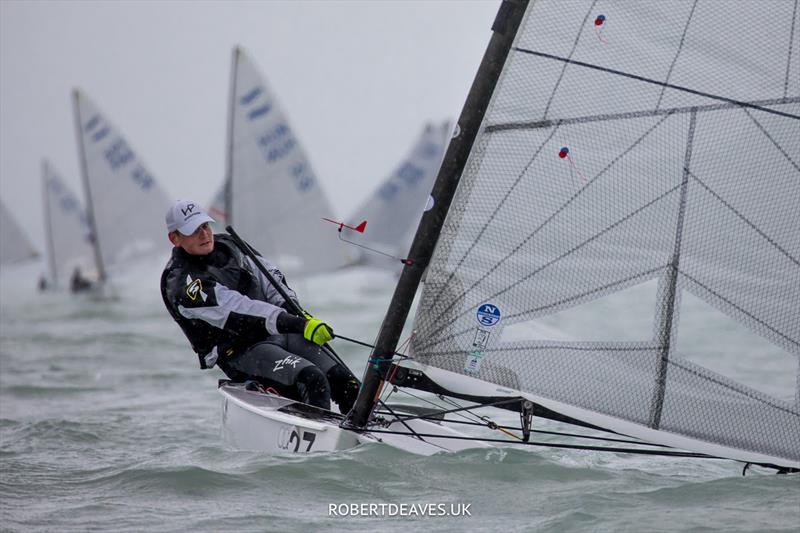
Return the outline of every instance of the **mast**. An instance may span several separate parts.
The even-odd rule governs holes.
[[[56,267],[53,237],[52,219],[50,205],[50,185],[51,181],[50,176],[49,165],[47,159],[42,159],[42,174],[45,227],[48,262],[51,274],[53,284],[57,286],[58,278]]]
[[[376,402],[376,397],[389,363],[392,359],[421,277],[431,258],[450,205],[501,72],[528,5],[528,0],[503,0],[492,27],[493,34],[470,90],[458,121],[459,134],[451,140],[441,166],[431,194],[434,201],[433,207],[423,214],[409,253],[412,263],[404,266],[366,369],[357,401],[342,426],[352,428],[364,428]]]
[[[235,106],[235,102],[237,90],[237,83],[239,56],[242,50],[237,46],[235,46],[232,53],[230,88],[227,130],[226,169],[224,187],[224,200],[226,224],[233,225],[232,179],[233,173],[233,135]]]
[[[73,92],[74,113],[75,115],[77,137],[78,141],[79,157],[86,201],[87,220],[90,228],[91,236],[91,241],[94,252],[96,265],[98,276],[98,280],[102,283],[106,281],[106,274],[100,249],[99,238],[95,217],[90,184],[88,174],[88,167],[86,159],[86,153],[83,138],[83,123],[80,111],[80,91],[76,88]]]

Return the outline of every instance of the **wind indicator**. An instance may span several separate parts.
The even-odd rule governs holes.
[[[384,252],[344,238],[341,231],[345,228],[364,234],[367,224],[367,220],[364,220],[356,226],[352,226],[347,224],[342,221],[333,220],[328,218],[322,217],[322,220],[338,225],[338,238],[342,241],[364,249],[399,261],[405,265],[409,266],[413,264],[413,260],[409,259],[404,259]]]
[[[606,27],[605,24],[606,19],[605,15],[601,14],[595,18],[594,22],[595,32],[599,40],[604,44],[608,44],[607,40],[604,36],[604,31]]]
[[[573,159],[570,155],[570,151],[568,147],[563,146],[558,153],[558,157],[562,159],[566,159],[570,163],[571,167],[571,172],[573,171],[578,174],[584,183],[588,181],[586,177],[580,170],[575,163]]]
[[[348,225],[343,222],[330,219],[322,217],[322,221],[323,220],[330,222],[339,226],[339,233],[343,228],[347,228],[352,230],[363,234],[365,230],[367,224],[367,220],[362,221],[361,223],[356,226],[352,226]]]

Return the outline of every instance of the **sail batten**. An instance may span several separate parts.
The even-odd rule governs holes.
[[[411,353],[421,365],[560,405],[563,414],[618,431],[624,430],[663,444],[682,442],[695,451],[719,450],[723,456],[739,459],[756,456],[778,465],[800,467],[800,166],[800,75],[800,61],[796,2],[739,2],[736,9],[714,1],[613,3],[539,1],[529,6],[485,112],[428,267],[426,282],[415,319]],[[649,340],[604,340],[604,325],[623,309],[618,298],[604,316],[581,314],[583,340],[514,337],[503,332],[586,306],[644,282],[657,283]],[[683,341],[686,328],[696,332],[710,312],[717,312],[756,340],[744,342],[729,329],[707,330],[706,340]],[[750,385],[748,368],[758,368],[764,376],[799,375],[791,401],[785,401],[785,388]],[[709,345],[719,345],[714,362],[695,355]],[[709,307],[685,312],[688,294]]]

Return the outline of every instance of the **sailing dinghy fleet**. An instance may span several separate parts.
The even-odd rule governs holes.
[[[520,412],[520,427],[502,430],[497,443],[740,461],[788,472],[800,469],[800,145],[800,33],[795,2],[738,2],[735,8],[717,1],[626,3],[568,2],[503,1],[493,26],[493,34],[446,153],[368,363],[356,406],[344,417],[234,384],[221,382],[223,433],[232,444],[275,452],[338,450],[377,440],[418,453],[461,449],[481,442],[451,430],[453,416],[491,405]],[[772,365],[777,380],[786,370],[776,363],[787,355],[794,394],[782,395],[745,385],[747,369],[737,376],[699,364],[681,333],[693,329],[682,314],[691,299],[702,303],[781,353],[758,353],[745,343],[727,344],[723,356],[732,367]],[[518,334],[523,328],[625,291],[654,286],[651,328],[639,339],[545,338]],[[531,441],[537,417],[592,429],[591,445]],[[392,408],[386,397],[412,388],[438,394],[440,405],[424,412]],[[425,278],[408,353],[399,353],[398,342],[423,274]]]
[[[319,274],[358,264],[403,267],[369,359],[357,401],[350,413],[333,413],[269,393],[257,386],[221,381],[223,439],[233,446],[276,453],[334,451],[376,441],[420,455],[492,446],[540,446],[706,459],[727,459],[788,472],[800,470],[800,32],[796,2],[739,1],[735,6],[711,0],[613,3],[504,0],[492,27],[492,37],[455,127],[428,125],[408,156],[366,202],[339,226],[339,243],[321,219],[337,220],[306,154],[266,80],[241,48],[233,49],[225,178],[210,207],[220,223],[229,224],[292,275]],[[49,279],[57,285],[77,266],[92,274],[97,287],[105,287],[109,274],[140,255],[165,249],[162,218],[170,199],[119,132],[82,91],[73,93],[85,203],[83,207],[49,163],[42,165]],[[699,302],[769,348],[741,342],[725,345],[723,367],[706,364],[693,353],[716,338],[695,343],[687,331],[696,330],[687,302]],[[580,312],[624,292],[650,290],[649,328],[636,334],[602,327],[615,315]],[[33,257],[35,251],[0,203],[1,263]],[[787,395],[747,385],[748,368],[793,378]],[[565,442],[531,440],[541,418],[591,431],[559,434]],[[578,336],[551,334],[547,320],[577,312],[580,317]],[[484,414],[491,406],[519,413],[519,427],[501,427]],[[429,407],[391,402],[391,396],[425,390]],[[495,438],[461,432],[454,414],[494,432]],[[406,350],[398,342],[424,277]]]

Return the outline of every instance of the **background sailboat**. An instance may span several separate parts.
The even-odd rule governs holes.
[[[120,268],[126,263],[148,254],[162,252],[166,255],[169,246],[166,238],[164,226],[164,215],[170,203],[166,194],[122,136],[83,92],[75,90],[73,95],[79,154],[83,172],[88,220],[94,239],[96,269],[101,280],[105,280],[108,270]]]
[[[45,159],[42,163],[42,178],[44,209],[46,254],[48,269],[48,286],[64,287],[77,267],[85,275],[90,273],[96,276],[90,230],[86,214],[78,198],[70,189],[50,163]]]
[[[271,89],[243,50],[237,48],[233,50],[229,118],[229,136],[225,215],[228,222],[260,252],[280,266],[281,270],[290,274],[310,274],[330,271],[352,262],[352,252],[335,238],[335,229],[322,222],[322,218],[336,218],[306,155]]]
[[[0,264],[6,265],[35,258],[38,254],[25,234],[22,229],[2,202],[0,200]]]
[[[369,221],[363,237],[347,229],[342,230],[347,238],[394,257],[405,258],[434,182],[441,160],[450,137],[451,125],[447,121],[438,125],[431,123],[426,125],[409,153],[399,165],[346,221],[351,224],[357,224],[364,220]],[[365,250],[361,257],[363,263],[382,268],[401,268],[401,263],[392,257]]]
[[[532,402],[538,415],[564,417],[656,443],[727,458],[796,468],[800,467],[800,210],[800,63],[794,2],[739,2],[733,10],[729,4],[714,1],[604,4],[593,2],[504,2],[494,26],[496,31],[459,120],[461,134],[451,142],[433,192],[435,207],[424,214],[410,254],[415,263],[404,268],[364,378],[364,387],[348,424],[364,428],[383,380],[475,400],[518,397]],[[567,340],[519,335],[519,327],[645,284],[654,287],[651,328],[638,340],[591,339],[600,329],[583,314],[585,339]],[[745,342],[722,356],[738,374],[709,368],[692,354],[701,344],[682,344],[684,302],[690,295],[777,351],[761,352]],[[413,326],[412,360],[387,377],[388,367],[415,291],[426,266],[427,278]],[[746,374],[767,369],[776,380],[791,375],[790,397],[746,385]]]

